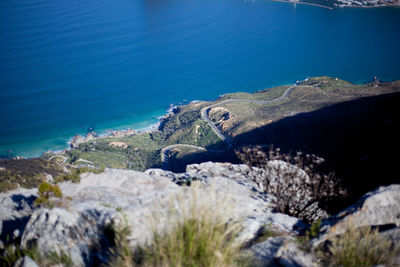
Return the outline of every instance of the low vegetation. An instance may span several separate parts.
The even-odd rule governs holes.
[[[173,113],[163,119],[160,125],[160,130],[146,133],[138,133],[128,137],[119,138],[115,137],[101,138],[80,144],[77,148],[64,152],[67,158],[69,163],[79,167],[84,166],[97,167],[102,168],[106,167],[128,169],[143,171],[149,168],[156,168],[162,166],[160,154],[163,147],[175,144],[188,144],[202,147],[206,147],[217,144],[220,140],[211,129],[207,123],[201,119],[200,110],[207,103],[193,103],[188,105],[176,108]],[[120,146],[111,145],[116,143],[123,145]]]
[[[368,227],[355,228],[353,225],[349,225],[345,232],[343,234],[331,238],[331,242],[328,253],[324,256],[324,264],[330,266],[354,267],[365,266],[373,266],[381,264],[385,266],[398,266],[396,262],[400,253],[400,248],[399,244],[394,244],[385,237],[380,234],[377,229],[372,229]]]
[[[88,172],[98,174],[103,172],[104,170],[104,168],[99,168],[97,169],[85,167],[80,167],[82,168],[72,168],[68,174],[64,174],[56,178],[56,182],[59,182],[70,181],[74,183],[79,183],[80,181],[80,174]]]
[[[46,175],[51,175],[52,177],[56,177],[64,174],[64,169],[62,165],[56,162],[49,161],[43,158],[36,158],[32,159],[6,160],[0,160],[0,167],[5,169],[0,170],[0,192],[4,192],[10,190],[16,189],[20,187],[29,188],[33,188],[38,186],[42,182],[46,179]]]
[[[188,189],[187,196],[177,195],[171,198],[168,203],[160,204],[169,206],[161,213],[151,215],[154,220],[153,231],[153,239],[151,244],[137,246],[132,253],[126,240],[130,232],[124,223],[120,227],[113,224],[107,230],[111,239],[115,241],[112,250],[113,257],[109,266],[163,266],[167,267],[178,266],[241,266],[246,261],[239,256],[240,248],[234,240],[241,228],[238,219],[233,218],[229,219],[230,215],[225,199],[218,197],[212,189],[200,192],[200,183],[195,183]],[[160,229],[157,221],[168,218],[165,229]],[[211,201],[202,201],[206,195]],[[189,196],[189,202],[182,201]]]
[[[153,235],[153,242],[150,246],[144,247],[140,250],[142,255],[139,259],[144,266],[235,266],[238,262],[238,255],[239,249],[238,244],[235,244],[235,237],[241,228],[238,219],[229,220],[230,215],[227,209],[227,200],[221,199],[212,190],[206,190],[206,195],[210,201],[203,201],[203,194],[199,192],[200,183],[192,185],[188,194],[190,198],[188,202],[184,203],[179,195],[170,203],[168,230],[161,232],[156,228],[154,228]]]
[[[44,182],[40,184],[38,191],[38,195],[39,195],[34,202],[35,205],[39,205],[50,209],[56,206],[60,206],[62,205],[63,195],[60,188],[59,189],[58,185],[53,185],[49,183],[45,182]]]
[[[237,152],[237,155],[242,162],[248,165],[251,169],[251,173],[246,175],[252,179],[267,193],[276,196],[276,211],[291,215],[302,219],[307,222],[312,222],[326,216],[329,205],[336,199],[346,196],[346,191],[340,185],[340,180],[331,173],[325,174],[318,169],[325,160],[314,155],[298,153],[294,156],[285,154],[281,154],[279,149],[270,149],[267,154],[259,147],[247,147]]]
[[[103,230],[104,235],[110,243],[110,247],[109,251],[111,256],[109,257],[110,259],[108,263],[109,266],[124,266],[129,267],[134,265],[134,258],[132,250],[129,245],[128,238],[131,232],[127,219],[120,208],[115,209],[121,214],[122,220],[118,225],[113,221],[105,226]]]
[[[55,266],[71,267],[74,266],[71,258],[66,252],[62,251],[58,253],[54,251],[48,255],[43,255],[40,251],[37,246],[32,246],[28,248],[21,248],[18,243],[8,245],[1,253],[0,260],[1,266],[6,267],[13,266],[21,259],[27,256],[36,262],[40,266],[46,267]]]

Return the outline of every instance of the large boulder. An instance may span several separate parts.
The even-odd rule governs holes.
[[[70,147],[73,148],[78,148],[80,144],[84,143],[85,141],[85,139],[83,137],[78,134],[76,134],[71,140],[69,143]]]
[[[351,225],[357,228],[365,226],[385,228],[385,229],[396,228],[400,228],[400,184],[395,184],[393,185],[380,187],[377,189],[364,195],[358,202],[336,215],[331,217],[323,222],[321,229],[322,234],[312,242],[315,247],[325,241],[328,237],[344,233],[348,226]]]
[[[36,198],[37,189],[19,189],[14,191],[0,194],[0,248],[4,247],[7,240],[10,242],[20,237],[25,227],[29,220],[30,216],[37,208],[33,203]]]
[[[39,250],[48,256],[51,252],[55,252],[59,255],[64,253],[70,256],[75,266],[84,266],[98,261],[101,256],[105,257],[109,246],[109,241],[104,234],[105,226],[109,225],[115,215],[115,209],[110,209],[108,213],[105,209],[98,210],[94,209],[85,211],[81,213],[71,212],[64,209],[55,208],[51,210],[45,209],[37,210],[31,217],[24,231],[21,243],[22,247],[29,247],[35,244]],[[94,255],[98,251],[97,259]]]

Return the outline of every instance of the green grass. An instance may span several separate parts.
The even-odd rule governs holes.
[[[280,97],[289,86],[278,86],[280,87],[275,87],[262,90],[252,93],[243,92],[233,93],[226,94],[220,97],[216,102],[219,102],[223,100],[234,99],[246,99],[257,100],[261,100],[265,101],[274,99]]]
[[[62,251],[59,254],[55,251],[50,252],[47,256],[41,253],[37,246],[33,246],[28,248],[22,248],[17,244],[9,244],[4,250],[0,258],[1,266],[5,267],[12,266],[20,259],[27,256],[34,260],[39,266],[48,267],[58,265],[56,266],[70,267],[74,266],[71,258],[66,252]]]
[[[103,168],[108,167],[112,168],[131,169],[143,171],[144,170],[151,167],[155,167],[160,165],[160,161],[159,152],[161,148],[154,139],[159,137],[157,135],[139,134],[131,137],[117,138],[103,138],[82,144],[77,149],[73,149],[66,152],[66,154],[69,158],[69,163],[86,164],[83,162],[79,162],[78,159],[83,159],[92,162],[95,167]],[[111,142],[121,142],[129,146],[126,148],[109,146]]]

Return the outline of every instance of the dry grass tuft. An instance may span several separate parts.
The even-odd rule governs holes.
[[[367,266],[372,266],[382,264],[385,266],[397,266],[395,260],[400,256],[400,247],[389,240],[380,234],[377,229],[374,230],[369,227],[365,227],[357,228],[350,224],[344,234],[331,238],[332,243],[329,247],[329,251],[330,255],[327,260],[334,266],[352,267]]]
[[[145,266],[235,266],[239,265],[239,245],[235,243],[235,238],[241,229],[239,220],[233,218],[229,212],[231,203],[226,198],[222,197],[215,192],[212,187],[206,188],[198,183],[194,183],[187,191],[184,195],[178,195],[171,199],[168,210],[167,230],[161,230],[154,227],[153,236],[154,240],[152,244],[138,250],[136,262]]]

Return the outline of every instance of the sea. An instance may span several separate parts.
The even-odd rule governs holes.
[[[12,156],[35,157],[49,150],[57,151],[66,148],[68,140],[75,134],[86,134],[90,129],[102,134],[111,129],[131,129],[144,130],[155,124],[171,105],[183,104],[193,100],[212,100],[224,93],[241,91],[250,92],[285,84],[292,84],[307,77],[327,75],[359,83],[371,81],[375,76],[384,81],[400,79],[400,7],[370,8],[337,8],[332,10],[314,6],[258,0],[252,1],[232,0],[3,0],[0,3],[0,157]]]

